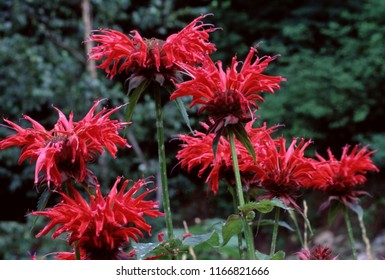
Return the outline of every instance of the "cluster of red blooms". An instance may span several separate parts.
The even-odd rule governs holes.
[[[302,188],[313,188],[330,193],[332,198],[347,203],[355,203],[363,192],[357,191],[354,187],[365,182],[366,171],[379,171],[369,157],[373,154],[365,147],[356,146],[349,152],[349,146],[344,147],[341,158],[337,159],[328,151],[329,160],[317,155],[317,159],[305,157],[305,151],[312,142],[304,139],[293,139],[287,147],[284,137],[273,138],[272,134],[278,127],[255,127],[255,112],[263,101],[262,92],[274,93],[285,79],[279,76],[270,76],[263,73],[268,66],[276,57],[267,56],[260,58],[256,56],[256,48],[252,47],[245,60],[241,63],[234,55],[230,67],[223,69],[221,61],[214,63],[209,56],[216,48],[209,40],[210,33],[218,29],[202,22],[204,15],[194,20],[178,33],[171,35],[165,40],[144,38],[135,30],[128,36],[116,30],[101,29],[90,36],[89,41],[97,43],[88,56],[92,60],[103,60],[98,67],[104,70],[110,79],[121,73],[127,75],[130,89],[137,87],[146,79],[163,85],[165,81],[171,82],[177,87],[170,100],[185,96],[193,97],[190,107],[200,105],[199,113],[207,113],[211,126],[205,126],[207,133],[195,131],[194,135],[179,135],[182,144],[177,156],[182,168],[192,171],[195,167],[199,168],[198,176],[202,176],[207,171],[207,182],[214,193],[218,191],[220,178],[226,179],[232,184],[234,180],[230,146],[227,135],[219,133],[226,127],[243,125],[255,152],[255,159],[240,141],[236,140],[239,167],[245,189],[261,189],[265,192],[257,198],[278,198],[286,204],[300,211],[296,200]],[[62,197],[62,201],[52,208],[34,212],[32,214],[46,216],[50,221],[37,237],[44,235],[56,227],[52,236],[54,239],[63,233],[68,233],[67,241],[83,259],[124,259],[133,257],[135,252],[125,253],[121,250],[130,238],[137,240],[144,235],[142,231],[150,233],[151,227],[145,220],[144,216],[155,218],[163,214],[158,211],[156,202],[143,199],[151,190],[146,190],[135,198],[136,193],[147,183],[141,180],[126,192],[127,180],[118,192],[119,177],[107,196],[103,197],[95,175],[86,166],[106,149],[115,158],[118,147],[130,147],[125,139],[119,136],[117,132],[129,123],[109,119],[120,107],[94,113],[101,101],[97,101],[82,121],[74,122],[72,112],[68,119],[58,108],[59,118],[53,129],[48,130],[27,115],[23,117],[32,124],[32,128],[23,128],[8,120],[4,120],[17,133],[0,141],[0,150],[15,146],[22,148],[20,163],[29,158],[31,163],[36,161],[35,184],[42,183],[53,184]],[[94,186],[94,191],[87,202],[71,183],[71,179],[76,182]],[[75,252],[57,254],[60,259],[75,258]],[[220,135],[215,157],[213,150],[213,140]],[[181,81],[181,73],[192,79]],[[67,193],[61,186],[65,181]]]
[[[256,162],[239,141],[236,141],[238,155],[239,167],[246,191],[252,188],[262,189],[265,193],[259,196],[258,199],[266,199],[278,198],[286,205],[301,211],[295,200],[300,194],[300,190],[311,189],[320,190],[328,194],[330,199],[336,199],[346,204],[351,203],[358,203],[359,197],[366,193],[353,188],[365,182],[367,171],[379,171],[370,158],[373,152],[364,147],[360,148],[357,144],[349,154],[349,147],[345,145],[340,160],[336,159],[329,149],[329,159],[327,160],[317,154],[317,159],[305,156],[305,150],[312,142],[301,139],[298,144],[298,139],[294,138],[286,148],[286,141],[282,136],[276,139],[271,136],[276,127],[267,128],[265,123],[262,127],[252,128],[253,122],[249,122],[245,127],[256,153]],[[181,147],[177,154],[181,167],[187,169],[190,173],[195,167],[199,168],[198,176],[202,176],[207,170],[208,174],[206,181],[215,194],[218,189],[220,179],[227,179],[231,184],[234,179],[231,174],[233,169],[229,142],[225,137],[221,136],[215,158],[211,145],[214,137],[214,133],[205,134],[200,132],[195,132],[194,136],[182,135],[178,137],[182,142]],[[328,201],[323,206],[327,206]]]
[[[67,118],[58,108],[59,118],[53,129],[47,130],[40,124],[28,116],[23,117],[32,124],[32,128],[23,128],[7,119],[3,120],[17,133],[0,141],[0,150],[16,146],[22,149],[19,164],[29,157],[31,163],[36,162],[35,173],[35,184],[46,183],[51,191],[56,191],[62,196],[62,201],[54,207],[33,212],[33,214],[48,217],[50,221],[45,228],[38,233],[37,237],[47,234],[57,226],[52,235],[53,239],[64,233],[68,234],[67,242],[73,247],[74,252],[60,252],[56,254],[58,259],[72,259],[76,258],[87,259],[129,259],[134,257],[135,252],[125,253],[122,249],[132,238],[137,242],[145,230],[149,235],[151,227],[143,217],[155,218],[163,215],[158,209],[158,204],[152,200],[143,200],[150,190],[137,194],[147,183],[143,180],[136,182],[132,188],[125,192],[129,181],[125,181],[119,192],[116,187],[121,180],[120,176],[107,196],[102,195],[97,178],[86,166],[106,150],[115,158],[119,147],[130,147],[126,140],[117,133],[129,123],[109,119],[120,107],[109,110],[105,108],[98,113],[94,113],[102,100],[96,102],[89,112],[81,121],[75,122],[72,114]],[[210,25],[202,22],[204,15],[194,20],[178,33],[170,36],[164,41],[156,38],[145,39],[136,30],[132,31],[129,37],[119,31],[105,29],[91,35],[89,41],[98,43],[89,54],[89,59],[96,60],[105,59],[98,67],[104,69],[108,77],[112,78],[116,75],[124,72],[128,77],[130,90],[137,87],[146,79],[162,84],[166,81],[179,81],[180,65],[194,65],[202,62],[215,50],[215,46],[209,42],[209,34],[217,29]],[[88,191],[93,191],[87,202],[80,193],[72,184],[72,180],[87,186]],[[61,187],[65,183],[67,187]]]

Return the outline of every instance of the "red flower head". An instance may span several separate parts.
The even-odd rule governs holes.
[[[259,183],[260,187],[266,191],[266,195],[259,198],[262,199],[264,198],[271,199],[275,197],[281,200],[285,205],[294,207],[299,211],[301,211],[298,205],[296,204],[295,199],[300,188],[305,187],[311,175],[310,174],[315,168],[311,161],[304,156],[305,149],[310,145],[311,141],[306,142],[303,138],[297,146],[297,140],[295,137],[288,148],[286,148],[286,141],[282,136],[276,141],[272,140],[264,142],[266,150],[265,157],[261,157],[257,161],[258,165],[251,165],[248,170],[254,170],[255,172],[254,182]]]
[[[231,157],[231,151],[229,142],[221,135],[216,152],[215,158],[212,145],[215,134],[213,133],[206,134],[201,132],[195,131],[195,136],[183,135],[177,137],[183,142],[181,145],[182,149],[177,152],[177,157],[182,168],[186,168],[189,173],[194,168],[199,167],[198,176],[200,177],[207,171],[208,173],[206,181],[215,194],[219,187],[219,182],[220,178],[224,178],[232,183],[233,179],[233,165]],[[258,158],[266,153],[262,144],[265,140],[273,132],[276,126],[267,129],[265,123],[263,127],[255,128],[251,127],[253,122],[248,122],[245,128],[252,142]],[[239,156],[238,160],[243,179],[247,180],[249,169],[254,172],[250,165],[255,163],[253,159],[249,153],[240,142],[236,140],[236,145]],[[204,128],[208,129],[207,124]]]
[[[214,193],[216,193],[219,187],[219,178],[225,173],[232,173],[232,164],[230,146],[223,136],[219,141],[215,158],[214,155],[212,145],[215,135],[211,133],[207,134],[196,131],[194,136],[184,135],[179,135],[178,137],[183,143],[181,145],[182,149],[178,151],[176,157],[180,162],[182,168],[186,168],[188,172],[191,172],[193,168],[200,167],[198,174],[199,178],[207,171],[209,171],[206,181]]]
[[[91,196],[89,203],[72,187],[73,198],[60,191],[63,200],[52,208],[41,211],[32,212],[33,215],[43,215],[51,220],[36,236],[37,238],[44,235],[57,226],[51,237],[55,238],[66,232],[69,234],[67,241],[70,245],[76,245],[85,259],[115,259],[122,255],[121,249],[124,244],[128,243],[130,238],[134,239],[137,243],[139,237],[143,237],[142,231],[146,231],[149,235],[152,227],[146,222],[145,217],[155,218],[164,215],[158,211],[158,204],[150,200],[144,200],[144,197],[154,190],[147,189],[140,194],[138,194],[146,184],[145,180],[140,180],[135,183],[132,188],[125,192],[129,180],[124,181],[120,190],[118,192],[117,187],[123,177],[118,177],[108,196],[104,198],[101,193],[99,186],[96,186],[96,194]]]
[[[133,74],[130,78],[130,88],[135,88],[145,79],[150,79],[155,80],[162,85],[165,79],[177,79],[176,72],[178,63],[194,64],[202,62],[206,55],[211,53],[216,49],[213,44],[208,42],[210,32],[217,30],[210,25],[202,23],[202,19],[207,15],[202,15],[194,20],[177,34],[170,35],[165,41],[154,38],[148,39],[144,38],[136,31],[131,31],[131,35],[127,36],[118,31],[105,29],[101,29],[99,34],[92,34],[89,40],[100,44],[92,49],[89,55],[89,59],[96,60],[105,59],[98,67],[104,69],[108,76],[112,79],[116,74],[124,72]]]
[[[43,170],[45,179],[48,183],[52,182],[55,186],[60,187],[63,181],[70,177],[81,183],[93,173],[86,168],[86,164],[93,160],[98,154],[102,154],[105,147],[114,158],[117,152],[117,145],[121,147],[130,147],[125,140],[118,135],[118,130],[122,129],[127,123],[109,119],[112,113],[116,112],[120,107],[109,110],[105,108],[95,115],[95,111],[101,100],[96,102],[85,117],[80,122],[74,122],[72,112],[67,120],[65,116],[59,109],[55,108],[59,114],[59,118],[53,129],[48,131],[40,124],[28,116],[23,117],[32,124],[32,128],[23,128],[8,120],[3,120],[7,123],[18,133],[10,136],[0,142],[0,150],[13,146],[17,146],[22,148],[19,164],[29,157],[31,163],[36,161],[35,176],[35,184],[39,183],[39,173]]]
[[[337,160],[329,148],[327,151],[329,159],[328,160],[317,154],[317,170],[313,172],[312,184],[314,188],[325,192],[330,195],[329,201],[322,205],[322,208],[327,207],[331,199],[336,199],[343,202],[345,204],[358,203],[360,195],[368,194],[366,192],[354,190],[355,186],[366,183],[366,176],[367,171],[374,171],[379,172],[379,170],[373,163],[370,157],[375,151],[369,151],[366,146],[359,150],[359,145],[357,145],[349,152],[349,146],[345,146],[342,150],[341,160]]]
[[[176,85],[177,89],[171,96],[171,100],[183,96],[192,96],[192,100],[190,107],[198,105],[202,105],[199,112],[206,111],[210,118],[214,119],[214,130],[217,132],[228,124],[246,123],[253,118],[253,109],[258,109],[258,102],[265,101],[259,93],[266,91],[271,93],[280,88],[279,83],[286,79],[278,76],[268,76],[261,73],[266,69],[268,65],[275,57],[270,56],[259,58],[252,62],[256,49],[252,47],[242,66],[238,73],[237,67],[239,63],[234,56],[230,67],[223,71],[221,60],[215,64],[208,56],[204,61],[202,67],[196,67],[189,65],[183,65],[184,73],[193,79]]]
[[[321,246],[322,245],[318,245],[311,250],[307,249],[303,249],[299,252],[297,253],[299,260],[334,260],[338,257],[334,257],[332,256],[332,252],[329,248]]]

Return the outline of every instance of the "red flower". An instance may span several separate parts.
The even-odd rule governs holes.
[[[321,207],[323,208],[328,206],[331,199],[336,199],[341,201],[346,204],[353,203],[358,203],[359,196],[367,193],[362,191],[358,191],[354,189],[355,186],[366,183],[366,176],[367,171],[374,171],[379,172],[379,170],[373,163],[370,157],[375,151],[369,151],[366,146],[359,150],[359,145],[355,145],[353,149],[349,152],[349,146],[343,147],[340,160],[336,159],[329,148],[327,152],[329,159],[324,158],[318,154],[316,155],[318,160],[316,162],[317,168],[312,175],[312,186],[316,189],[324,191],[330,195],[329,201]]]
[[[191,65],[183,65],[184,73],[193,79],[176,85],[177,89],[171,96],[171,100],[183,96],[192,96],[192,100],[190,107],[198,105],[202,105],[199,112],[206,111],[214,121],[215,132],[229,124],[236,124],[239,122],[246,122],[253,118],[253,109],[258,109],[258,102],[265,101],[259,93],[266,91],[271,93],[280,88],[279,83],[286,80],[279,76],[268,76],[261,73],[266,69],[268,65],[276,57],[269,57],[258,58],[252,62],[256,49],[252,47],[242,66],[238,73],[237,67],[239,63],[234,56],[231,66],[226,69],[226,72],[223,70],[221,60],[215,64],[208,56],[203,62],[203,66],[197,68]]]
[[[303,249],[299,252],[297,253],[299,260],[334,260],[338,257],[333,257],[332,252],[329,248],[321,246],[322,245],[318,245],[311,250],[307,249]]]
[[[225,137],[221,136],[218,145],[215,158],[214,156],[212,144],[215,134],[213,133],[206,134],[201,132],[195,131],[194,136],[184,135],[179,135],[178,138],[183,142],[181,145],[182,149],[177,152],[177,157],[182,168],[186,168],[189,173],[194,168],[199,167],[198,176],[200,177],[206,172],[208,172],[206,181],[215,194],[219,187],[219,180],[222,178],[226,179],[232,183],[234,179],[230,145],[228,141]],[[252,127],[253,122],[249,122],[245,128],[252,142],[258,158],[262,157],[266,153],[263,144],[277,126],[267,129],[265,123],[263,127],[255,128]],[[240,142],[236,139],[236,145],[239,156],[238,160],[243,179],[247,180],[250,164],[256,165],[253,159]],[[207,130],[208,128],[205,124]]]
[[[177,63],[186,63],[192,65],[196,63],[202,62],[206,54],[209,54],[216,49],[213,44],[208,42],[209,37],[209,33],[217,29],[210,25],[202,23],[202,19],[207,15],[202,15],[194,20],[177,34],[170,35],[165,41],[154,38],[148,39],[144,38],[135,30],[128,36],[118,31],[106,29],[99,30],[101,34],[92,34],[89,40],[100,44],[92,49],[89,55],[89,59],[95,60],[106,59],[97,67],[104,69],[108,76],[112,79],[116,74],[124,72],[135,74],[130,79],[130,88],[135,88],[145,79],[151,79],[155,80],[162,85],[164,80],[176,79],[175,73],[177,69]]]
[[[146,231],[149,235],[152,227],[146,222],[145,217],[155,218],[164,215],[158,211],[158,204],[150,200],[144,200],[144,197],[154,190],[146,189],[143,193],[139,194],[143,187],[147,184],[144,180],[140,180],[135,183],[132,188],[125,192],[127,186],[129,181],[125,180],[120,190],[117,190],[117,186],[123,177],[118,177],[113,187],[107,197],[103,197],[99,186],[96,186],[96,194],[91,196],[88,203],[72,186],[70,189],[73,194],[73,198],[60,191],[63,200],[52,208],[41,211],[32,212],[33,215],[43,215],[51,220],[36,236],[37,238],[47,233],[57,226],[52,235],[53,239],[65,232],[69,234],[67,240],[70,245],[76,245],[85,259],[117,259],[121,254],[121,249],[124,244],[128,243],[130,238],[134,239],[137,243],[139,237],[143,237],[142,231]]]
[[[300,207],[296,204],[295,199],[301,187],[305,187],[311,175],[310,174],[315,168],[311,161],[304,156],[305,149],[310,145],[311,141],[305,141],[303,138],[297,146],[297,140],[295,137],[288,148],[286,148],[286,141],[282,136],[276,141],[270,140],[265,143],[266,153],[265,157],[260,158],[257,165],[251,165],[248,170],[254,170],[255,172],[254,182],[266,191],[266,194],[259,199],[265,198],[270,199],[275,197],[281,200],[285,205],[294,207],[300,212]]]
[[[206,181],[214,193],[216,193],[219,187],[219,179],[223,173],[232,173],[232,164],[230,146],[223,136],[219,141],[215,159],[214,156],[212,145],[215,135],[211,133],[207,134],[196,131],[194,136],[184,135],[179,135],[178,137],[183,143],[181,145],[182,149],[178,151],[176,157],[180,162],[182,168],[186,168],[188,172],[191,172],[194,167],[199,167],[198,176],[200,177],[207,171],[209,172]]]
[[[65,116],[59,109],[55,108],[59,114],[59,118],[53,129],[47,130],[37,122],[28,116],[23,117],[32,124],[32,128],[25,129],[10,121],[5,119],[4,121],[12,127],[17,133],[8,137],[0,142],[0,150],[13,146],[17,146],[22,148],[19,164],[29,157],[31,163],[36,161],[35,176],[35,184],[39,183],[39,173],[44,171],[44,178],[48,183],[52,182],[55,186],[60,187],[62,182],[70,177],[81,183],[93,173],[86,168],[87,163],[93,160],[98,154],[102,154],[105,147],[114,158],[117,152],[117,145],[121,147],[131,147],[127,144],[126,140],[118,135],[118,130],[122,129],[127,123],[108,119],[112,114],[117,111],[120,107],[109,110],[105,108],[95,115],[95,111],[101,100],[96,102],[85,117],[80,122],[74,122],[72,112],[67,120]]]

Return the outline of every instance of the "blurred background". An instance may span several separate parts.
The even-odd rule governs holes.
[[[244,59],[250,47],[259,44],[258,56],[281,54],[269,67],[268,74],[284,76],[287,80],[276,94],[267,96],[258,113],[260,123],[267,122],[268,126],[285,124],[277,133],[287,138],[302,137],[313,139],[311,153],[317,152],[323,155],[328,147],[339,157],[343,145],[360,143],[378,151],[373,156],[374,163],[383,171],[385,164],[385,62],[385,0],[312,1],[298,0],[245,1],[225,0],[144,0],[140,1],[118,0],[50,0],[1,0],[0,5],[0,117],[18,122],[24,113],[50,128],[57,119],[53,104],[67,114],[72,110],[80,120],[98,98],[108,98],[105,105],[114,106],[127,102],[126,90],[121,79],[108,80],[102,70],[95,69],[87,60],[85,40],[91,30],[102,28],[116,29],[127,34],[132,30],[138,30],[143,37],[164,39],[181,29],[200,14],[213,13],[205,21],[223,29],[212,33],[211,42],[216,43],[217,51],[212,57],[228,65],[235,53],[240,61]],[[20,153],[18,149],[8,149],[0,152],[0,259],[27,259],[36,253],[39,259],[52,251],[69,250],[64,240],[51,241],[50,237],[35,239],[34,234],[45,225],[41,218],[35,226],[27,214],[35,209],[39,197],[33,184],[34,165],[30,166],[27,161],[21,165],[16,164]],[[168,158],[171,205],[175,226],[184,232],[184,222],[192,233],[205,233],[233,212],[232,197],[223,186],[215,197],[208,189],[203,179],[179,169],[175,157],[180,143],[171,140],[179,133],[189,133],[174,104],[166,102],[167,95],[165,101],[166,150]],[[100,157],[91,167],[107,191],[117,176],[122,175],[135,181],[142,177],[157,176],[157,157],[154,104],[150,96],[144,95],[136,108],[127,138],[134,148],[119,152],[118,159],[114,160],[108,155]],[[368,181],[364,188],[373,196],[361,199],[368,233],[375,258],[385,258],[385,217],[384,174],[368,174]],[[309,239],[310,244],[322,243],[331,247],[340,258],[349,257],[349,249],[345,243],[347,239],[342,217],[338,217],[330,226],[327,221],[328,211],[319,212],[318,208],[322,200],[319,194],[304,193],[309,209],[309,217],[315,233]],[[295,258],[295,252],[301,249],[294,232],[282,227],[277,248],[285,250],[288,258]],[[235,258],[237,253],[230,247],[217,251],[198,247],[198,258]],[[268,252],[272,227],[261,227],[255,239],[259,250]],[[359,253],[364,251],[357,220],[352,216]],[[200,130],[199,119],[194,110],[188,110],[193,128]],[[154,222],[154,236],[163,229],[163,219]],[[13,132],[0,126],[0,139]],[[124,119],[124,109],[114,117]]]

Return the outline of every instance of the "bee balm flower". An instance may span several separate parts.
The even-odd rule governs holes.
[[[55,108],[59,114],[59,118],[53,129],[47,130],[40,124],[28,116],[23,117],[32,124],[32,128],[23,128],[16,124],[8,120],[4,120],[17,134],[9,136],[0,142],[0,150],[15,146],[21,147],[22,151],[19,160],[19,164],[29,157],[31,163],[36,161],[35,174],[35,185],[40,181],[47,181],[49,186],[51,182],[57,187],[60,187],[63,181],[72,178],[78,182],[82,182],[92,175],[91,171],[87,169],[87,164],[95,159],[96,156],[103,153],[105,148],[114,158],[118,150],[117,146],[124,147],[130,147],[125,139],[118,135],[118,130],[122,129],[127,123],[109,119],[112,114],[117,111],[120,107],[109,110],[105,108],[95,115],[95,111],[101,100],[96,102],[84,118],[78,122],[74,122],[72,112],[68,119],[59,109]],[[39,173],[44,172],[43,180],[39,179]]]
[[[207,54],[211,54],[215,50],[215,46],[208,41],[210,33],[217,29],[208,24],[204,24],[201,20],[207,15],[202,15],[194,20],[178,33],[170,35],[166,40],[154,38],[148,39],[141,36],[138,31],[134,30],[128,36],[116,30],[102,29],[90,36],[89,41],[100,44],[93,48],[89,54],[89,59],[96,60],[105,59],[98,67],[105,70],[108,77],[112,78],[116,75],[123,72],[129,75],[129,90],[137,87],[146,79],[154,80],[162,85],[165,80],[179,79],[175,72],[180,68],[176,65],[180,63],[192,65],[202,62]]]
[[[274,89],[280,89],[279,83],[286,80],[279,76],[269,76],[262,73],[275,58],[269,56],[261,58],[257,58],[252,62],[256,49],[252,47],[240,70],[236,69],[240,63],[233,57],[231,66],[224,71],[220,60],[215,64],[208,56],[203,62],[202,67],[196,67],[189,65],[183,65],[184,73],[193,79],[176,85],[177,89],[171,96],[171,100],[183,96],[192,96],[192,100],[190,107],[201,105],[199,112],[205,111],[214,122],[213,129],[216,132],[230,124],[245,123],[254,118],[253,111],[258,108],[258,102],[263,102],[264,100],[260,94],[264,91],[274,93]]]
[[[83,259],[119,259],[129,255],[124,253],[120,250],[131,238],[137,242],[143,235],[142,230],[150,234],[151,226],[144,218],[154,218],[164,215],[158,209],[158,204],[151,200],[143,200],[147,195],[154,190],[145,189],[142,193],[141,191],[147,184],[145,180],[139,180],[126,192],[126,188],[129,182],[126,179],[118,192],[118,185],[123,177],[118,177],[114,185],[107,196],[103,197],[99,186],[95,186],[96,194],[90,196],[89,202],[84,199],[74,188],[72,188],[73,198],[61,192],[62,201],[52,208],[34,212],[31,214],[45,216],[51,220],[35,237],[39,237],[47,234],[55,227],[52,238],[56,238],[63,233],[68,233],[67,242],[71,245],[76,245]],[[66,258],[66,253],[59,253],[59,258]],[[70,252],[68,258],[74,257]]]

